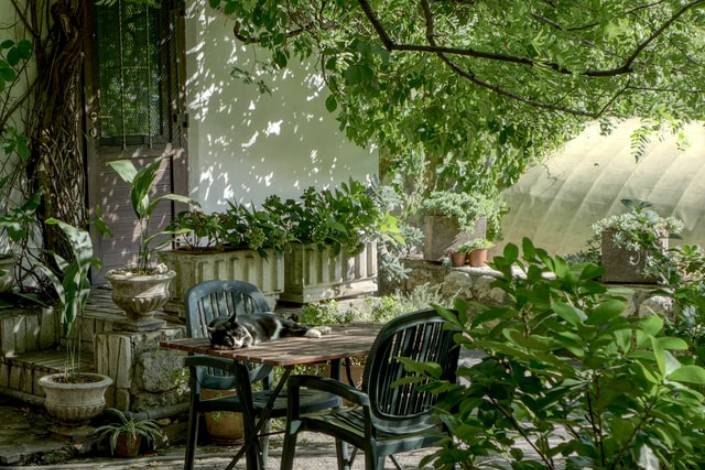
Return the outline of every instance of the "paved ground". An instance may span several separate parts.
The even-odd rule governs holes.
[[[149,470],[177,470],[183,467],[184,446],[169,447],[158,455],[122,460],[106,458],[76,458],[62,464],[15,467],[0,467],[4,469],[40,470],[62,470],[66,469],[85,470],[91,469],[102,470],[134,469]],[[304,434],[299,440],[299,446],[294,468],[304,470],[331,470],[336,468],[335,449],[333,441],[325,436],[310,434]],[[201,470],[214,470],[224,468],[230,461],[229,457],[235,453],[237,447],[213,446],[199,447],[197,456],[196,469]],[[399,461],[403,464],[405,469],[418,468],[418,462],[429,450],[412,452],[403,456],[399,456]],[[281,454],[281,439],[274,438],[272,443],[271,450],[271,457],[268,464],[268,469],[279,469]],[[364,468],[364,460],[360,454],[356,459],[353,469],[358,470]],[[395,469],[393,463],[388,460],[386,468]],[[235,467],[239,469],[244,468],[244,460]]]

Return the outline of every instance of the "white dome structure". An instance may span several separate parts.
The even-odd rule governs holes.
[[[637,162],[632,154],[630,135],[639,125],[639,120],[629,120],[618,126],[610,135],[602,136],[597,123],[591,125],[577,138],[567,143],[559,154],[547,160],[545,165],[535,167],[525,174],[516,185],[505,192],[505,199],[510,209],[503,221],[504,242],[520,243],[524,236],[531,238],[536,245],[557,254],[574,253],[584,248],[586,240],[592,236],[591,224],[604,217],[625,212],[621,199],[636,199],[651,202],[656,211],[663,216],[672,215],[684,220],[686,228],[682,234],[684,243],[697,243],[705,245],[705,127],[700,124],[689,124],[684,130],[687,142],[686,149],[678,148],[676,136],[668,133],[661,139],[655,137],[647,146],[643,157]]]

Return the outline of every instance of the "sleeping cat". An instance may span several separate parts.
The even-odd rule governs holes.
[[[286,337],[304,337],[317,338],[329,332],[331,328],[325,327],[312,328],[269,313],[258,313],[254,314],[247,314],[233,315],[227,318],[217,318],[210,322],[207,329],[212,347],[219,349],[234,349],[245,348],[263,342]]]

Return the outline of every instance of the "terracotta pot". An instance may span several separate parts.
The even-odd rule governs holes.
[[[449,250],[450,247],[458,245],[473,239],[486,237],[486,218],[479,218],[475,225],[474,231],[468,232],[461,231],[456,220],[452,217],[425,215],[423,227],[424,238],[423,255],[425,260],[430,261],[440,261]]]
[[[475,267],[482,267],[486,266],[487,261],[488,257],[488,249],[478,249],[471,252],[468,255],[470,266]]]
[[[84,382],[70,383],[64,382],[64,373],[46,375],[39,380],[39,385],[45,390],[45,406],[50,415],[63,423],[71,425],[79,425],[100,414],[105,406],[105,393],[107,389],[113,382],[110,377],[93,373],[81,373],[76,375],[90,380]]]
[[[454,252],[450,253],[452,265],[455,267],[461,267],[465,265],[466,264],[467,256],[465,252]]]
[[[140,451],[142,438],[139,434],[121,433],[117,439],[116,445],[113,456],[125,458],[132,458],[138,456]]]
[[[4,256],[0,256],[0,271],[4,272],[0,276],[0,292],[9,292],[13,288],[15,283],[14,270],[16,259],[11,256],[6,256],[2,255]]]
[[[213,441],[218,444],[231,445],[239,442],[243,439],[244,431],[242,413],[232,412],[217,411],[213,412],[204,413],[207,432]],[[201,392],[202,399],[210,399],[236,395],[236,389],[219,390],[203,388]]]

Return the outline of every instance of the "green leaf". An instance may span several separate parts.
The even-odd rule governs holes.
[[[518,259],[519,251],[518,247],[512,243],[508,243],[505,247],[503,251],[503,255],[507,263],[512,263]]]
[[[705,370],[701,367],[693,365],[684,365],[669,375],[668,379],[675,381],[689,383],[699,385],[705,385]]]
[[[137,174],[137,170],[134,164],[131,160],[117,160],[106,163],[107,165],[117,172],[121,179],[126,183],[131,184]]]
[[[640,321],[640,324],[642,331],[648,335],[654,336],[658,334],[662,330],[664,322],[662,318],[656,315],[652,315]]]
[[[325,103],[325,105],[328,112],[332,112],[336,110],[337,106],[337,101],[334,95],[330,95],[326,98]]]
[[[2,67],[4,68],[0,68],[0,78],[1,78],[5,81],[9,82],[15,79],[16,75],[13,69],[6,67]]]
[[[661,374],[661,376],[665,376],[666,372],[666,362],[663,348],[655,338],[651,337],[651,343],[653,354],[657,364],[659,370]]]
[[[622,314],[625,309],[625,305],[622,301],[614,299],[610,299],[600,304],[588,315],[588,319],[586,320],[586,324],[597,325],[605,323]]]
[[[555,313],[569,323],[575,326],[580,325],[587,318],[584,312],[577,308],[571,305],[561,302],[554,302],[552,306]]]
[[[661,337],[656,339],[664,350],[670,350],[684,350],[682,351],[688,350],[688,346],[687,342],[680,338],[672,337]]]

